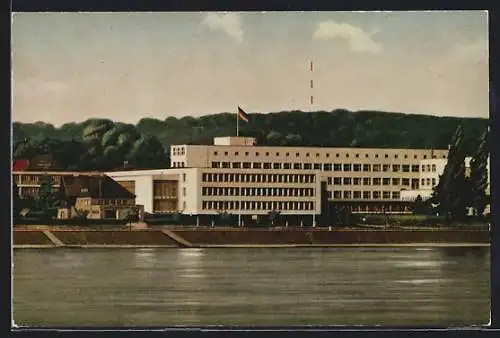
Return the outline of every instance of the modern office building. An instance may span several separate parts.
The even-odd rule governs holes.
[[[404,201],[414,201],[420,195],[421,199],[425,200],[431,197],[433,192],[433,188],[439,183],[440,176],[443,172],[447,162],[447,159],[442,159],[437,158],[433,159],[425,159],[420,162],[420,189],[402,190],[401,193],[401,199]]]
[[[420,195],[423,200],[429,199],[432,195],[434,187],[439,183],[440,177],[444,171],[447,161],[446,159],[427,159],[421,161],[420,166],[421,173],[420,174],[420,189],[406,190],[401,190],[401,199],[404,201],[413,201]],[[485,192],[489,200],[490,196],[490,159],[488,156],[487,163],[488,180]],[[470,163],[473,157],[465,157],[465,175],[466,177],[470,176]],[[488,203],[484,212],[486,214],[490,213],[490,203]],[[472,211],[468,212],[472,214]]]
[[[157,170],[110,172],[106,174],[127,187],[137,196],[137,203],[143,204],[146,212],[157,213],[178,211],[184,214],[201,215],[212,215],[224,212],[252,217],[266,214],[273,210],[278,211],[292,222],[300,221],[315,222],[315,217],[325,217],[337,207],[343,206],[356,213],[400,213],[411,212],[409,202],[402,199],[401,195],[404,190],[419,190],[422,184],[427,187],[427,177],[432,186],[434,176],[442,162],[446,162],[448,150],[422,149],[392,149],[258,146],[252,137],[221,137],[214,139],[214,145],[172,145],[171,150],[171,169]]]

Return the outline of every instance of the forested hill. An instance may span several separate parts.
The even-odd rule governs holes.
[[[261,114],[250,114],[250,122],[240,121],[240,136],[255,136],[259,145],[360,147],[403,148],[446,148],[458,124],[463,122],[465,133],[465,143],[469,151],[474,149],[480,136],[487,126],[489,120],[477,118],[437,117],[436,116],[372,111],[361,111],[353,112],[341,109],[330,112],[307,112],[295,111]],[[236,113],[222,113],[195,118],[190,116],[181,118],[169,117],[164,120],[143,118],[135,125],[125,124],[104,119],[90,119],[81,123],[67,123],[58,128],[42,122],[24,124],[17,122],[13,124],[13,136],[14,144],[24,138],[31,138],[31,147],[20,147],[15,155],[19,157],[36,151],[35,144],[52,142],[70,141],[75,145],[84,144],[81,149],[90,147],[88,142],[91,138],[94,143],[90,156],[99,153],[104,154],[105,148],[111,146],[108,150],[108,155],[118,156],[116,161],[121,160],[124,155],[115,155],[117,148],[132,147],[137,140],[141,145],[135,145],[136,152],[144,151],[153,144],[156,153],[160,151],[158,141],[167,154],[170,144],[212,144],[213,137],[236,135]],[[101,143],[98,147],[95,140],[104,137]],[[40,147],[49,153],[49,146]]]

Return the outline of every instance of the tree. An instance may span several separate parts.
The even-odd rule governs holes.
[[[161,168],[165,168],[169,167],[169,159],[163,147],[156,137],[147,136],[149,137],[142,137],[133,144],[129,154],[128,153],[127,159],[134,168],[140,168],[138,169],[149,168],[154,169]]]
[[[413,213],[417,215],[427,215],[432,214],[432,208],[428,199],[424,201],[420,194],[419,194],[413,203],[412,208]]]
[[[489,132],[488,128],[483,134],[480,140],[479,145],[470,162],[470,178],[469,180],[471,196],[471,205],[473,208],[475,215],[483,215],[487,201],[486,191],[488,183],[488,175],[489,175],[487,167],[489,154],[489,146],[488,144]]]
[[[467,197],[468,199],[467,185],[465,175],[465,158],[466,154],[464,150],[464,132],[462,124],[459,124],[453,137],[449,150],[447,163],[437,185],[434,189],[432,197],[432,202],[438,204],[437,208],[441,214],[446,216],[448,220],[460,220],[466,215]]]
[[[280,214],[282,212],[272,209],[274,210],[269,211],[268,214],[269,220],[271,224],[271,226],[274,226],[275,222]]]
[[[424,203],[422,198],[420,194],[419,194],[414,201],[412,206],[412,210],[414,214],[422,214],[423,212]]]
[[[45,211],[53,207],[55,201],[53,189],[53,184],[51,176],[45,175],[41,178],[39,192],[37,202],[37,209]]]
[[[16,182],[14,181],[13,180],[12,191],[12,199],[13,207],[12,205],[13,213],[13,218],[14,222],[16,221],[20,214],[21,208],[21,200],[19,194],[19,188]]]

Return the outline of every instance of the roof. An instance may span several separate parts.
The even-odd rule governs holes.
[[[14,159],[12,165],[12,171],[15,172],[25,171],[26,169],[29,165],[30,161],[26,159]]]
[[[41,155],[37,155],[34,157],[29,161],[29,165],[26,169],[31,171],[36,170],[55,170],[60,169],[60,167],[58,163],[54,160],[53,156],[47,154],[43,154]]]
[[[100,176],[78,175],[72,176],[62,176],[62,186],[63,192],[68,198],[85,197],[89,197],[101,199],[135,199],[135,195],[131,193],[117,182],[108,176],[104,175]]]

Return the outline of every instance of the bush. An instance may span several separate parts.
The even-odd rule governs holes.
[[[440,216],[422,215],[415,215],[368,215],[364,216],[365,219],[364,224],[377,225],[406,226],[434,226],[441,225],[446,223],[445,217]]]

